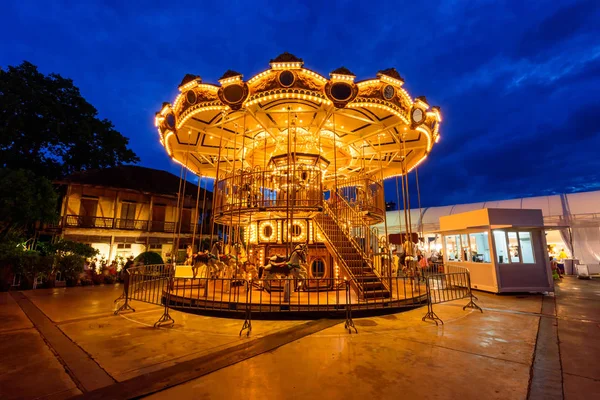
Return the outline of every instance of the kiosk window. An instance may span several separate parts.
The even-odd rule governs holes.
[[[469,246],[468,234],[462,234],[461,237],[461,259],[464,261],[471,261],[471,252]]]
[[[460,235],[452,235],[450,236],[445,236],[445,245],[447,257],[448,261],[462,261],[462,257],[461,244]]]
[[[468,261],[490,263],[490,253],[488,236],[488,232],[478,232],[476,233],[470,233],[470,241],[471,259]]]
[[[503,231],[499,231],[495,230],[497,231],[493,231],[494,240],[495,244],[497,260],[499,264],[508,263],[510,262],[508,256],[508,250],[506,238],[506,233]]]
[[[531,232],[521,232],[511,231],[507,232],[498,230],[493,232],[498,262],[499,263],[516,263],[531,264],[535,263],[534,251],[533,250],[532,236]]]
[[[508,239],[510,258],[511,263],[520,263],[520,253],[519,248],[518,237],[516,232],[508,232]]]
[[[533,252],[532,238],[530,232],[518,232],[519,242],[521,253],[523,263],[535,263],[534,253]]]

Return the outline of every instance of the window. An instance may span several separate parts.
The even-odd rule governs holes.
[[[291,233],[294,238],[295,238],[301,235],[302,231],[302,227],[301,226],[297,224],[293,224],[291,228]]]
[[[450,236],[445,236],[445,248],[448,261],[462,261],[462,255],[461,246],[460,235],[452,235]]]
[[[121,217],[118,228],[123,229],[134,229],[135,225],[136,203],[128,202],[123,202],[121,206]]]
[[[312,261],[311,266],[311,275],[315,278],[322,278],[325,274],[325,264],[323,260],[324,259],[317,258]]]
[[[121,212],[121,219],[129,220],[133,220],[135,219],[136,209],[136,203],[124,202],[122,203]]]
[[[481,262],[490,263],[490,253],[488,236],[488,232],[479,232],[477,233],[472,233],[469,235],[470,239],[470,244],[471,256],[469,260],[473,262]]]
[[[471,261],[471,254],[469,246],[469,242],[468,235],[466,234],[462,234],[461,237],[461,260],[466,261]]]
[[[531,232],[519,232],[513,231],[507,232],[498,230],[493,232],[498,262],[502,264],[511,263],[518,263],[531,264],[535,263],[534,251],[533,250],[532,236]]]
[[[504,231],[498,231],[494,230],[493,233],[496,251],[496,255],[498,263],[501,264],[505,263],[509,263],[508,254],[508,250],[506,242],[506,235]]]
[[[95,227],[96,223],[96,216],[98,204],[98,199],[92,198],[82,198],[81,200],[79,213],[80,217],[79,222],[79,226],[86,227]]]
[[[510,259],[511,263],[521,263],[520,256],[519,246],[517,232],[507,232],[508,240]]]
[[[533,252],[532,238],[530,232],[518,232],[519,242],[520,247],[521,251],[522,261],[524,263],[535,263],[534,253]]]
[[[273,233],[273,229],[271,225],[265,225],[263,228],[263,234],[266,238],[270,239]]]
[[[119,244],[117,244],[117,248],[120,249],[131,249],[131,244],[127,244],[121,243]]]

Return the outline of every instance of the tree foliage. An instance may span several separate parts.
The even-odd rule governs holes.
[[[105,119],[99,119],[97,110],[83,98],[73,81],[56,74],[45,75],[39,72],[36,66],[26,61],[18,66],[9,66],[7,70],[0,69],[0,167],[29,169],[40,175],[53,179],[81,170],[116,166],[125,163],[135,163],[140,160],[128,146],[129,140],[116,130],[111,122]]]
[[[152,252],[143,252],[138,255],[134,260],[136,262],[140,262],[144,264],[145,265],[153,265],[164,264],[164,262],[162,258],[158,253]]]
[[[30,227],[37,222],[44,223],[51,223],[56,221],[58,217],[57,211],[58,197],[50,181],[44,177],[36,176],[33,172],[25,170],[12,170],[0,167],[0,241],[10,232],[23,231]]]
[[[91,258],[97,255],[99,251],[88,244],[73,241],[64,239],[59,239],[52,243],[40,243],[39,246],[40,251],[44,254],[54,254],[58,256],[77,255],[86,258]]]

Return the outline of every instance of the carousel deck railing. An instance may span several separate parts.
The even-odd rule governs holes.
[[[282,209],[293,208],[297,210],[309,209],[316,210],[320,208],[323,200],[321,181],[321,172],[317,170],[313,171],[296,170],[296,175],[291,177],[289,182],[285,177],[274,174],[272,170],[264,171],[258,168],[251,171],[236,170],[234,174],[226,176],[219,180],[215,186],[215,199],[214,208],[215,214],[245,211],[252,212],[262,209]],[[289,185],[293,185],[295,189],[288,191],[281,189]]]
[[[381,181],[373,179],[370,176],[360,175],[338,180],[336,193],[345,200],[355,209],[361,213],[365,219],[369,219],[370,223],[375,223],[383,221],[385,214],[385,202],[383,194],[383,187]]]

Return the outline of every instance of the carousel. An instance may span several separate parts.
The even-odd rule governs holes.
[[[352,294],[345,301],[360,304],[387,304],[416,297],[414,278],[410,292],[400,289],[385,234],[373,226],[386,221],[384,179],[396,178],[399,205],[408,210],[408,175],[426,159],[439,139],[440,109],[429,105],[425,97],[412,98],[403,87],[404,81],[394,68],[379,71],[375,78],[358,81],[349,69],[342,67],[331,72],[327,77],[304,67],[303,60],[287,52],[270,61],[270,68],[246,80],[240,72],[227,70],[216,84],[206,83],[198,75],[186,75],[179,86],[179,94],[172,103],[165,103],[155,119],[160,141],[170,157],[182,166],[182,179],[191,178],[188,174],[215,179],[210,226],[210,244],[203,248],[199,241],[188,248],[188,258],[175,268],[173,294],[180,302],[221,298],[235,291],[247,302],[248,292],[254,299],[279,296],[279,303],[303,305],[337,296],[342,282],[349,286]]]

